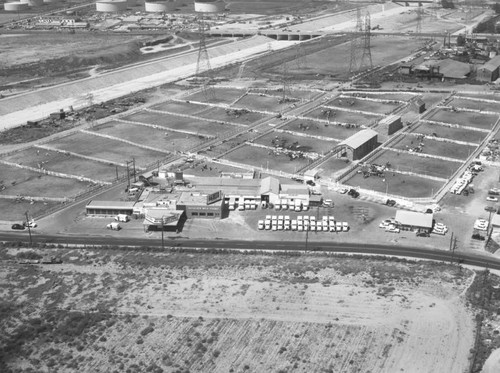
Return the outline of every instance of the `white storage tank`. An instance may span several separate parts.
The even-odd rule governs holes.
[[[103,0],[105,1],[100,1],[96,2],[96,11],[99,12],[118,12],[125,11],[127,8],[127,1],[125,0]]]
[[[225,11],[225,5],[224,1],[220,0],[195,0],[194,4],[194,8],[195,12],[206,13],[221,13]]]
[[[27,3],[15,2],[7,2],[9,3],[4,3],[4,10],[7,11],[20,11],[28,9],[28,5]]]
[[[176,1],[172,0],[154,1],[146,0],[145,5],[145,11],[148,12],[155,12],[159,13],[170,12],[174,11],[177,5]]]

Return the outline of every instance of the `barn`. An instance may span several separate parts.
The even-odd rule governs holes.
[[[342,149],[342,155],[346,155],[350,160],[357,160],[361,159],[367,155],[375,149],[378,145],[378,133],[371,129],[365,129],[357,133],[341,142],[339,145]]]

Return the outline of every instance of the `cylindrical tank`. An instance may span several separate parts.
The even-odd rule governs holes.
[[[126,0],[127,4],[127,6],[128,8],[133,7],[137,5],[137,0]]]
[[[96,2],[96,11],[99,12],[118,12],[125,11],[127,8],[127,1],[125,0],[103,0],[105,1],[100,1]]]
[[[35,7],[42,6],[43,4],[43,0],[20,0],[20,2],[25,3],[27,3],[29,7]]]
[[[176,1],[172,0],[154,1],[150,0],[146,0],[145,5],[145,11],[148,12],[171,12],[175,10],[176,6]]]
[[[225,5],[224,1],[220,0],[195,0],[194,4],[194,8],[195,12],[206,13],[221,13],[225,11]]]
[[[19,11],[28,9],[28,5],[27,3],[15,2],[7,2],[9,3],[4,3],[4,7],[5,11]]]

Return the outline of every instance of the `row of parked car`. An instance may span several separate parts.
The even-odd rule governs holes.
[[[395,219],[391,218],[392,219],[387,219],[382,221],[379,225],[380,228],[384,228],[386,232],[396,233],[400,232],[399,224]],[[432,233],[441,235],[445,235],[448,230],[448,227],[442,223],[435,222],[433,226]],[[420,230],[415,233],[419,237],[429,237],[429,232],[424,230]]]
[[[297,219],[293,219],[288,215],[266,215],[265,219],[258,221],[258,229],[263,230],[282,231],[280,230],[304,231],[327,232],[348,232],[350,228],[348,222],[336,221],[334,217],[328,215],[322,216],[321,220],[317,220],[315,216],[303,215],[305,216],[297,216]]]

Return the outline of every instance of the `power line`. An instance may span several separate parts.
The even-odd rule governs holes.
[[[206,45],[206,30],[209,28],[205,21],[205,17],[204,13],[199,13],[198,21],[199,31],[199,46],[197,63],[196,70],[196,77],[202,81],[202,91],[205,98],[207,102],[215,100],[215,93],[211,85],[212,81],[212,71],[208,51]],[[200,75],[204,73],[205,77]]]

